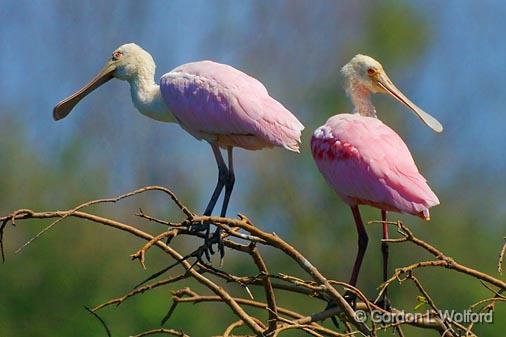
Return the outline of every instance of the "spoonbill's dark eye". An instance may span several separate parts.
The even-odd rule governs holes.
[[[115,51],[112,55],[112,59],[115,60],[117,60],[123,56],[123,53],[119,51]]]
[[[369,76],[370,75],[374,75],[376,72],[377,71],[373,68],[368,68],[367,72]]]

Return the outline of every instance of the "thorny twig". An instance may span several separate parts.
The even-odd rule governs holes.
[[[411,242],[427,251],[436,257],[437,261],[428,261],[411,265],[407,267],[397,269],[393,278],[396,278],[402,274],[418,268],[432,266],[440,266],[460,272],[489,283],[500,288],[501,290],[506,291],[506,282],[505,282],[490,275],[469,267],[463,265],[457,262],[452,258],[446,255],[441,251],[424,241],[414,236],[411,230],[405,225],[401,221],[396,222],[386,222],[397,227],[397,231],[403,236],[397,239],[387,239],[382,241],[392,243]],[[389,279],[386,283],[389,283]]]
[[[429,305],[440,320],[441,320],[446,332],[447,331],[453,333],[454,333],[453,328],[446,322],[444,317],[441,315],[440,311],[436,305],[434,301],[427,291],[424,288],[418,279],[414,276],[412,272],[409,272],[407,278],[412,280],[415,285],[423,296],[425,300]]]
[[[498,271],[502,276],[503,270],[503,261],[506,251],[506,237],[504,237],[505,242],[504,243],[499,255],[498,264]]]
[[[264,333],[269,334],[271,331],[275,331],[277,326],[276,322],[277,310],[275,295],[274,291],[269,275],[266,265],[255,243],[251,243],[249,247],[250,247],[250,254],[252,257],[254,262],[258,268],[263,282],[267,301],[269,312],[269,329]]]

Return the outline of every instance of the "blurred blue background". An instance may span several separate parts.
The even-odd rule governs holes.
[[[433,209],[431,223],[396,215],[390,217],[406,220],[417,233],[460,261],[496,276],[496,258],[505,233],[506,161],[505,102],[506,45],[504,40],[506,3],[499,1],[381,1],[120,1],[116,2],[6,1],[0,3],[0,215],[18,208],[66,209],[88,199],[113,195],[150,184],[169,186],[192,208],[201,212],[210,196],[217,174],[210,146],[193,138],[176,125],[157,122],[140,115],[132,105],[127,82],[112,81],[85,99],[68,118],[57,123],[52,120],[52,107],[95,75],[118,45],[134,41],[152,54],[157,64],[157,77],[183,63],[205,59],[227,63],[261,80],[273,95],[306,124],[300,156],[280,149],[255,152],[236,150],[237,184],[228,214],[245,213],[259,225],[282,234],[334,279],[346,279],[353,263],[356,241],[350,212],[324,182],[311,159],[308,143],[311,133],[331,115],[352,110],[343,90],[338,69],[358,52],[377,58],[398,87],[417,104],[440,120],[445,126],[444,134],[434,134],[401,105],[387,97],[373,97],[380,118],[393,127],[406,142],[426,179],[440,198],[442,205]],[[0,268],[0,336],[102,335],[101,327],[81,309],[83,304],[92,305],[123,293],[145,275],[127,257],[141,243],[108,229],[68,221],[18,255],[11,252],[41,228],[41,223],[32,222],[7,231],[8,262]],[[166,289],[124,305],[123,309],[107,311],[106,317],[116,335],[132,334],[157,325],[167,307],[170,295]],[[448,272],[426,271],[420,275],[443,307],[464,308],[487,293],[478,282]],[[196,336],[218,334],[228,322],[216,312],[204,311],[214,305],[204,304],[202,314],[192,318],[197,309],[181,309],[169,324]],[[134,222],[133,212],[140,206],[165,217],[179,217],[163,198],[148,196],[100,211]],[[372,296],[380,280],[379,228],[369,227],[371,242],[359,285]],[[427,257],[408,246],[391,247],[394,267]],[[476,328],[488,336],[500,336],[506,327],[504,309],[496,311],[496,324]],[[393,301],[410,309],[416,294],[415,289],[393,288]],[[224,267],[247,274],[255,273],[231,256]],[[282,257],[272,256],[273,272],[286,272]],[[166,264],[152,255],[148,272]],[[379,211],[363,208],[366,220],[376,220]],[[426,332],[412,331],[412,336],[426,336]]]

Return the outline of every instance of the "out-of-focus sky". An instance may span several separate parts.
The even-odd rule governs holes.
[[[304,139],[331,114],[352,110],[349,104],[339,106],[343,111],[314,111],[322,107],[315,105],[321,89],[332,90],[337,97],[344,97],[338,69],[356,53],[369,53],[383,62],[392,79],[420,106],[443,122],[446,131],[441,135],[434,135],[405,109],[388,98],[374,98],[380,105],[379,114],[387,123],[391,122],[405,140],[432,185],[452,191],[452,187],[464,185],[480,193],[505,197],[506,144],[504,100],[506,92],[502,79],[506,69],[504,40],[506,5],[498,0],[480,5],[473,1],[414,1],[409,4],[410,13],[404,13],[405,3],[397,9],[375,13],[376,7],[360,1],[343,2],[338,5],[319,0],[310,5],[303,1],[217,1],[76,2],[56,1],[4,1],[0,7],[1,42],[0,67],[0,123],[11,115],[22,124],[30,145],[47,161],[53,162],[70,140],[88,145],[82,159],[85,165],[106,167],[111,171],[106,188],[112,193],[145,184],[186,185],[191,181],[203,207],[209,193],[208,181],[215,179],[213,158],[206,144],[197,142],[175,125],[165,125],[149,120],[137,113],[131,103],[127,84],[114,80],[85,99],[67,119],[57,123],[51,120],[51,111],[56,102],[73,92],[94,75],[117,46],[126,42],[136,42],[153,54],[158,66],[157,77],[179,64],[200,59],[210,59],[231,64],[262,80],[274,96],[295,113],[307,127]],[[402,21],[404,14],[409,30],[396,35],[389,31],[390,16]],[[238,151],[237,161],[249,163],[263,158],[261,154]],[[239,164],[237,174],[246,187],[253,183],[249,177],[257,177]],[[412,48],[397,49],[396,38],[409,39],[415,32],[422,36],[413,39]],[[185,177],[187,166],[192,166],[196,177]],[[372,37],[364,38],[364,31],[372,32]],[[472,196],[461,196],[472,204]],[[499,202],[497,206],[504,211],[505,206]],[[381,56],[374,53],[386,49]]]
[[[50,157],[52,148],[83,123],[85,107],[79,107],[68,120],[58,123],[51,121],[51,109],[57,101],[80,86],[98,70],[115,47],[125,42],[135,41],[152,53],[158,64],[158,75],[184,62],[209,58],[232,64],[267,82],[282,83],[284,74],[273,64],[260,70],[249,64],[242,64],[235,46],[266,43],[265,49],[273,42],[272,36],[262,37],[247,32],[249,25],[255,24],[248,15],[253,2],[163,1],[98,3],[94,2],[34,1],[4,1],[0,7],[1,28],[0,81],[0,121],[7,112],[19,114],[28,127],[34,145]],[[503,75],[506,70],[504,37],[506,6],[503,2],[495,1],[478,4],[474,1],[414,1],[414,6],[426,22],[430,43],[414,62],[393,76],[413,99],[444,122],[446,129],[444,142],[436,141],[414,118],[406,119],[411,147],[430,153],[438,160],[450,162],[445,166],[451,175],[454,170],[475,170],[484,174],[498,174],[506,169],[504,144],[506,144],[504,100],[506,96]],[[117,114],[120,119],[151,126],[150,122],[135,117],[125,84],[115,83],[86,99],[101,102],[101,114]],[[336,71],[347,59],[334,59],[330,69],[323,68],[323,64],[302,64],[300,58],[291,54],[289,46],[285,46],[286,62],[300,62],[300,75],[307,77],[291,88],[299,92],[307,90],[304,85],[319,78],[323,71]],[[274,91],[282,101],[287,102],[298,92],[284,92],[282,87]],[[211,32],[219,20],[234,31],[223,29],[219,39]],[[297,111],[303,121],[320,122],[311,120],[310,106]],[[360,29],[360,22],[346,22],[346,35]],[[315,44],[324,51],[327,32],[322,31]],[[271,7],[297,6],[298,2],[286,3],[274,1]],[[201,149],[203,144],[187,141],[184,146]],[[167,126],[167,132],[175,132],[182,137],[176,126]],[[345,56],[364,51],[360,49],[343,52]],[[271,24],[275,35],[278,23],[275,17]],[[170,144],[162,144],[167,154],[172,150]],[[145,132],[161,132],[157,125],[151,130]],[[384,64],[386,69],[395,67],[391,64]],[[108,13],[95,16],[96,11]],[[448,157],[440,158],[438,152]]]

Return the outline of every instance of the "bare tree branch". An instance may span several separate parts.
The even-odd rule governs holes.
[[[445,267],[468,275],[491,284],[498,287],[502,290],[506,290],[506,282],[498,279],[490,275],[469,267],[463,265],[457,262],[452,258],[448,256],[428,243],[414,236],[410,229],[400,221],[396,222],[388,222],[391,224],[397,226],[397,230],[403,237],[399,239],[386,239],[381,241],[392,243],[399,243],[407,241],[411,242],[427,251],[433,255],[439,260],[435,261],[429,261],[423,262],[406,267],[397,269],[395,273],[400,274],[419,268],[433,266]]]
[[[0,218],[0,249],[5,262],[4,246],[5,232],[8,224],[16,225],[17,221],[28,219],[49,219],[51,223],[19,249],[25,247],[64,219],[77,218],[123,231],[145,241],[131,256],[133,260],[139,260],[141,267],[145,269],[146,255],[151,248],[155,247],[171,257],[175,261],[173,265],[151,276],[148,281],[163,274],[176,264],[183,268],[183,272],[136,288],[125,294],[96,306],[90,310],[94,315],[105,307],[118,306],[128,299],[167,285],[184,283],[189,279],[196,280],[212,294],[199,294],[186,287],[173,292],[171,305],[161,324],[166,323],[181,303],[192,303],[213,302],[228,306],[238,319],[227,324],[222,336],[231,337],[236,328],[247,326],[255,336],[275,337],[288,330],[298,330],[310,336],[330,336],[334,337],[358,335],[375,336],[382,329],[393,328],[400,336],[404,336],[401,326],[405,325],[434,330],[446,337],[475,336],[473,324],[464,325],[442,316],[439,308],[430,294],[414,274],[430,268],[441,268],[450,269],[478,280],[492,292],[492,297],[477,300],[469,309],[479,308],[479,312],[488,312],[495,309],[496,304],[506,302],[506,298],[502,294],[506,289],[506,283],[498,278],[459,263],[437,248],[415,236],[407,226],[400,222],[389,222],[397,228],[400,237],[384,241],[398,244],[410,242],[434,256],[435,260],[421,261],[396,269],[390,279],[381,285],[377,297],[394,282],[412,281],[431,310],[413,320],[403,320],[406,311],[394,307],[388,311],[379,307],[358,289],[346,283],[328,278],[300,252],[276,234],[263,231],[242,214],[237,219],[211,216],[201,216],[191,211],[168,189],[157,186],[149,186],[112,198],[92,200],[66,211],[50,211],[38,212],[27,209],[20,209]],[[124,222],[83,211],[87,207],[104,203],[113,203],[149,191],[159,191],[168,196],[186,218],[182,221],[172,222],[159,219],[140,210],[136,214],[140,220],[155,222],[167,229],[160,233],[152,234]],[[211,223],[223,230],[222,236],[225,247],[232,252],[248,255],[256,271],[254,275],[236,275],[204,262],[200,257],[205,245],[199,246],[191,253],[185,255],[163,241],[190,238],[204,239],[205,234],[191,229],[203,223]],[[258,244],[280,252],[292,259],[301,269],[307,279],[279,272],[275,273],[269,272],[268,261],[260,253]],[[297,309],[281,307],[277,304],[276,297],[281,290],[285,296],[301,296],[309,301],[336,302],[337,306],[318,312],[301,312]],[[185,333],[179,330],[161,328],[146,331],[133,337],[139,337],[162,333],[175,336],[188,337]],[[321,321],[334,316],[339,318],[347,332],[332,330],[322,325]],[[370,319],[357,319],[359,310],[371,317],[373,313],[388,315],[393,323],[376,322]],[[355,293],[359,301],[354,308],[343,297],[340,289]],[[248,298],[232,296],[226,285],[236,285],[244,289]],[[266,321],[247,312],[246,308],[260,308],[268,317]],[[249,287],[262,288],[265,302],[254,299]],[[499,254],[498,269],[501,273],[506,243]]]
[[[188,335],[181,331],[172,329],[158,328],[160,329],[155,329],[143,332],[139,334],[131,336],[132,337],[142,337],[155,334],[161,334],[161,333],[174,336],[183,337],[189,337]]]
[[[506,252],[506,237],[504,237],[505,243],[504,243],[500,253],[499,255],[498,266],[498,271],[502,276],[503,270],[502,268],[504,256]]]

